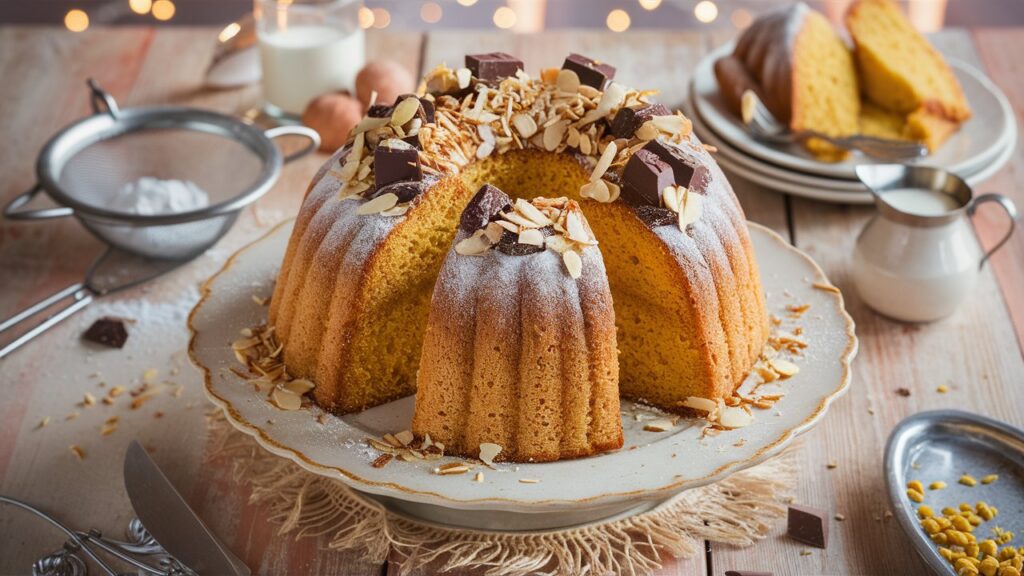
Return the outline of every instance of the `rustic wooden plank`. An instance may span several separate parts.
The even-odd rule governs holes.
[[[956,408],[988,415],[1020,426],[1024,418],[1015,407],[1024,405],[1024,393],[1017,382],[1024,366],[1011,323],[993,275],[987,270],[979,283],[976,296],[951,318],[929,325],[908,325],[888,320],[871,311],[860,300],[848,274],[856,236],[873,214],[872,208],[835,206],[794,198],[793,211],[796,245],[810,254],[843,291],[849,311],[856,321],[861,347],[850,392],[832,408],[822,423],[806,436],[798,453],[801,473],[796,491],[796,501],[846,515],[845,522],[831,521],[832,539],[827,551],[813,550],[787,539],[781,525],[768,540],[751,549],[739,550],[723,546],[714,546],[715,575],[729,568],[763,569],[779,574],[913,574],[927,572],[894,520],[886,519],[888,504],[882,472],[882,453],[888,434],[898,421],[921,410]],[[968,61],[974,57],[969,37],[955,30],[936,39],[939,47]],[[900,386],[912,391],[906,399],[895,393]],[[940,383],[952,388],[946,395],[935,392]],[[827,468],[829,461],[838,464],[834,471]]]

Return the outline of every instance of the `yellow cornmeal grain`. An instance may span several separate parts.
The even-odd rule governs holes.
[[[923,505],[918,507],[919,523],[922,529],[937,546],[938,553],[952,565],[958,576],[978,575],[985,576],[1021,576],[1021,570],[1024,566],[1024,547],[1017,549],[1009,545],[999,548],[1013,540],[1013,533],[997,526],[992,529],[993,538],[978,540],[973,531],[980,524],[995,517],[999,511],[982,500],[973,505],[962,503],[956,508],[947,506],[941,509],[942,516],[936,516],[931,506]],[[921,485],[915,481],[907,485]]]
[[[935,481],[931,483],[930,482],[929,489],[932,490],[940,490],[946,488],[946,483],[942,481]]]
[[[924,492],[924,488],[922,483],[918,480],[912,480],[907,483],[907,488],[922,493]]]
[[[971,487],[975,486],[977,484],[977,480],[972,476],[968,474],[964,474],[959,478],[958,483]]]
[[[998,480],[998,474],[990,474],[985,476],[981,480],[982,484],[986,484],[985,485],[993,483]]]

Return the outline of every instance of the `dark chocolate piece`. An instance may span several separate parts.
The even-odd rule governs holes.
[[[624,107],[619,110],[615,116],[611,124],[612,133],[618,138],[631,138],[640,127],[655,116],[661,116],[670,115],[671,113],[666,107],[661,104],[653,104],[634,108]]]
[[[666,187],[673,185],[675,181],[672,169],[667,163],[662,161],[656,154],[645,149],[641,149],[634,153],[627,163],[623,172],[621,196],[625,201],[634,206],[642,205],[659,206],[662,192]]]
[[[400,139],[409,144],[417,149],[422,149],[422,145],[419,136],[418,131],[415,135],[407,136]]]
[[[656,206],[644,205],[634,206],[634,211],[640,220],[644,222],[648,227],[653,228],[668,225],[678,225],[678,214],[670,209]]]
[[[380,188],[396,182],[420,180],[422,176],[419,161],[419,152],[414,148],[402,148],[386,146],[383,142],[375,148],[374,157],[375,188]]]
[[[497,52],[483,54],[465,55],[465,65],[476,79],[488,82],[497,81],[507,77],[515,76],[517,70],[525,69],[522,61],[506,53]]]
[[[103,317],[93,323],[83,335],[85,339],[113,348],[123,348],[127,340],[128,336],[124,321],[120,319],[111,317]]]
[[[704,168],[700,165],[695,169],[696,160],[687,157],[684,153],[673,146],[668,146],[657,140],[652,140],[642,149],[652,152],[672,167],[676,184],[689,188],[699,193],[704,193],[706,186],[700,187],[694,186],[694,175],[697,168]],[[706,176],[709,180],[710,175],[705,169]]]
[[[614,67],[575,53],[571,53],[565,60],[561,69],[568,69],[574,71],[577,75],[581,83],[590,86],[599,90],[603,90],[606,84],[613,79],[616,71]]]
[[[773,576],[773,573],[769,572],[761,571],[739,570],[728,570],[725,572],[725,576]]]
[[[425,98],[419,98],[413,94],[404,94],[397,97],[395,103],[396,107],[399,103],[408,98],[418,98],[420,104],[420,108],[418,114],[423,123],[433,123],[435,119],[435,108],[433,102]]]
[[[518,235],[508,230],[504,230],[499,242],[495,245],[495,249],[505,254],[513,256],[522,256],[539,253],[545,250],[545,246],[537,246],[530,244],[518,243]]]
[[[511,200],[507,194],[491,184],[484,184],[473,197],[463,211],[460,220],[460,229],[467,232],[471,233],[484,227],[499,213],[511,207]]]
[[[401,181],[389,184],[382,187],[378,188],[367,197],[371,199],[387,193],[394,193],[398,198],[399,203],[409,202],[423,191],[424,186],[422,181]]]
[[[824,511],[807,506],[789,505],[788,512],[787,535],[795,540],[811,546],[824,549],[828,543],[828,520]]]
[[[367,109],[367,116],[374,118],[389,118],[393,112],[393,107],[389,105],[379,104],[374,104]]]

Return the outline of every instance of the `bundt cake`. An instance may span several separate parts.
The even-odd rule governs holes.
[[[952,71],[942,57],[905,17],[897,5],[889,0],[857,0],[849,8],[845,21],[855,46],[854,54],[860,74],[863,91],[867,99],[887,111],[905,116],[906,120],[902,130],[902,137],[922,141],[933,151],[972,115],[960,85]]]
[[[514,200],[490,184],[482,186],[463,213],[453,249],[449,251],[435,285],[420,363],[413,432],[443,444],[447,453],[479,457],[481,445],[492,444],[501,447],[497,460],[541,462],[583,456],[623,445],[619,400],[616,334],[612,299],[600,251],[578,204],[565,198]]]
[[[521,62],[505,53],[468,56],[465,67],[455,71],[441,65],[426,75],[420,95],[404,95],[391,106],[375,105],[352,131],[349,143],[331,158],[311,184],[295,225],[271,301],[270,316],[290,375],[314,380],[314,400],[335,413],[353,412],[413,393],[419,378],[432,389],[447,374],[458,373],[468,379],[489,370],[508,382],[516,379],[516,352],[550,340],[553,332],[524,344],[526,326],[558,325],[558,364],[525,366],[539,377],[530,384],[541,398],[575,397],[560,391],[590,381],[595,401],[605,392],[612,360],[595,350],[617,340],[620,395],[677,411],[689,396],[718,399],[731,393],[751,369],[769,335],[764,299],[743,213],[720,169],[692,133],[688,119],[651,101],[652,92],[635,90],[615,82],[612,66],[573,54],[560,69],[545,69],[536,80],[525,73]],[[468,202],[485,183],[527,202],[540,196],[565,196],[578,202],[599,244],[581,249],[579,279],[555,276],[557,261],[576,266],[570,252],[506,258],[500,253],[465,260],[451,255],[434,298],[430,298]],[[452,306],[452,290],[470,282],[450,275],[487,268],[540,272],[555,285],[518,283],[519,324],[478,306],[509,297],[510,286],[476,283],[476,324],[465,319],[474,311]],[[428,420],[463,416],[474,402],[494,403],[494,410],[519,410],[450,383],[451,397],[421,401],[416,423],[421,430],[445,425]],[[530,457],[548,460],[616,444],[590,404],[582,407],[595,422],[587,449],[576,436],[549,440]],[[610,287],[617,335],[599,319],[587,320],[591,305],[575,309],[573,293],[596,298],[602,258]],[[473,355],[451,364],[440,347],[473,340]],[[540,441],[522,436],[505,447],[510,458],[531,453],[516,440]],[[517,229],[517,245],[537,243],[537,234]],[[580,424],[563,421],[551,408],[560,435]],[[530,228],[515,209],[501,219]],[[556,236],[547,236],[544,249],[558,253]],[[432,409],[440,402],[459,404],[461,410]],[[530,301],[530,294],[543,294],[550,307]],[[471,454],[482,427],[463,446]],[[581,369],[586,356],[606,363]],[[493,272],[480,280],[513,281]],[[500,342],[503,355],[488,347],[490,341]],[[489,223],[478,218],[475,225],[487,229]],[[448,334],[437,332],[444,321]]]
[[[765,13],[741,34],[732,54],[715,62],[715,73],[724,99],[738,115],[741,111],[741,94],[748,89],[753,90],[778,119],[795,131],[812,130],[833,136],[857,134],[860,103],[857,75],[849,49],[824,16],[802,2]],[[846,153],[818,139],[810,139],[805,142],[807,149],[823,160],[840,160]]]

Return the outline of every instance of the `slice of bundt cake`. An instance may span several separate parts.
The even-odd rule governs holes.
[[[563,198],[512,201],[504,192],[488,184],[482,186],[462,214],[456,243],[444,262],[433,294],[420,365],[413,431],[444,444],[446,453],[481,457],[481,445],[499,445],[498,460],[539,462],[584,456],[623,445],[619,404],[617,348],[612,300],[602,259],[595,240],[577,202]]]
[[[970,108],[959,83],[949,66],[929,42],[915,29],[896,4],[888,0],[858,0],[849,7],[845,22],[856,47],[854,52],[861,79],[862,86],[867,99],[888,111],[906,116],[906,122],[902,131],[904,137],[924,142],[934,152],[971,114]]]
[[[825,17],[805,4],[797,3],[770,12],[758,18],[740,37],[732,54],[715,62],[715,73],[724,98],[738,116],[741,112],[741,94],[748,89],[754,90],[778,119],[795,131],[812,130],[833,136],[857,134],[860,101],[856,71],[849,49]],[[820,140],[810,139],[804,145],[822,160],[840,160],[847,153]]]

